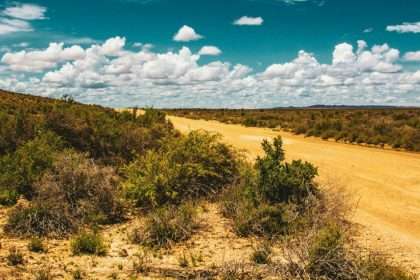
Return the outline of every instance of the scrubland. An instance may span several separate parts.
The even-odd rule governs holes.
[[[326,140],[332,140],[349,143],[369,145],[379,147],[386,147],[420,152],[420,108],[414,108],[309,108],[291,109],[258,109],[252,110],[240,109],[236,110],[222,109],[184,109],[166,110],[172,115],[194,119],[217,120],[225,123],[240,124],[250,127],[263,127],[280,129],[302,135],[319,137]]]
[[[204,131],[192,131],[186,134],[179,133],[160,111],[148,109],[140,116],[135,110],[120,113],[110,109],[79,104],[68,98],[57,100],[0,92],[0,167],[2,171],[0,175],[0,279],[247,279],[353,279],[392,280],[417,279],[417,275],[394,259],[391,253],[372,251],[356,240],[357,231],[347,217],[352,207],[346,200],[345,192],[339,189],[323,189],[316,180],[318,169],[311,163],[300,160],[286,161],[281,136],[261,143],[264,153],[253,162],[248,161],[242,153],[220,140],[220,136]]]

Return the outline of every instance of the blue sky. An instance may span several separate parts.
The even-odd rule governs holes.
[[[316,0],[210,0],[76,0],[68,1],[46,0],[35,0],[28,2],[0,1],[0,88],[40,95],[57,97],[68,93],[79,101],[114,106],[197,107],[262,107],[322,104],[363,104],[420,105],[420,2],[413,0],[368,1]]]

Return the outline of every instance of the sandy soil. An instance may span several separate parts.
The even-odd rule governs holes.
[[[174,245],[171,249],[153,250],[131,243],[129,237],[133,230],[142,224],[143,220],[140,215],[131,215],[126,223],[104,227],[101,233],[105,240],[108,247],[108,252],[106,256],[75,256],[70,252],[70,240],[44,240],[44,244],[48,249],[48,253],[38,253],[30,252],[27,247],[29,239],[14,238],[7,235],[1,230],[6,222],[7,213],[10,209],[0,208],[0,280],[7,280],[11,279],[22,280],[34,279],[37,272],[47,269],[55,279],[62,279],[69,280],[73,279],[73,273],[77,270],[81,271],[84,279],[178,279],[196,279],[196,276],[188,278],[189,275],[195,275],[208,272],[214,268],[220,268],[237,263],[249,264],[253,249],[258,243],[257,239],[237,237],[233,231],[229,221],[220,214],[218,206],[214,203],[203,202],[199,210],[199,216],[200,226],[196,233],[187,241]],[[12,266],[8,265],[6,259],[11,247],[17,248],[24,256],[24,265]],[[281,259],[281,250],[273,248],[273,260]],[[187,267],[180,266],[180,261],[184,257],[188,263]],[[144,266],[138,264],[144,262]]]
[[[400,256],[402,261],[416,269],[420,268],[420,154],[365,147],[355,145],[325,141],[315,138],[307,138],[284,132],[277,132],[270,129],[258,128],[251,128],[235,125],[224,124],[214,121],[194,120],[171,116],[170,119],[178,130],[185,132],[192,130],[201,129],[219,133],[223,136],[223,140],[237,148],[243,149],[252,160],[261,153],[260,142],[265,138],[269,139],[280,134],[283,138],[287,159],[302,159],[314,163],[319,169],[321,183],[334,182],[345,187],[358,201],[358,206],[352,219],[362,227],[364,242],[378,249],[385,249]]]

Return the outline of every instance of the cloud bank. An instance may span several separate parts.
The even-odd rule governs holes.
[[[202,56],[221,54],[216,46],[204,46],[196,53],[187,47],[181,47],[178,51],[155,52],[150,48],[142,48],[136,52],[126,46],[126,39],[122,37],[113,37],[100,44],[94,44],[84,48],[79,45],[66,46],[62,43],[52,43],[45,49],[5,53],[2,59],[1,67],[10,75],[0,75],[0,88],[41,95],[58,97],[68,94],[83,102],[115,106],[198,107],[267,107],[297,105],[310,105],[315,103],[336,104],[419,104],[420,80],[420,71],[410,71],[401,64],[402,59],[415,61],[418,57],[417,53],[408,53],[402,56],[398,50],[386,44],[369,47],[365,41],[358,41],[356,46],[346,43],[336,45],[331,55],[331,64],[321,64],[313,54],[302,50],[290,61],[271,64],[261,71],[256,71],[245,65],[216,60],[209,63],[202,63]]]

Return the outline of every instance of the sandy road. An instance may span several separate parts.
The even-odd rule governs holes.
[[[224,124],[214,121],[194,120],[171,116],[170,119],[178,130],[182,132],[199,129],[220,133],[223,137],[223,141],[247,152],[250,157],[254,158],[261,153],[260,142],[265,138],[271,138],[280,134],[283,138],[287,159],[301,159],[309,161],[319,167],[320,181],[334,181],[348,189],[353,195],[359,199],[359,204],[353,219],[362,226],[366,242],[378,248],[392,249],[394,253],[398,253],[402,260],[415,267],[420,268],[420,154],[378,149],[325,141],[314,138],[306,138],[283,132],[276,132],[272,130],[263,128],[249,128],[237,125]]]

